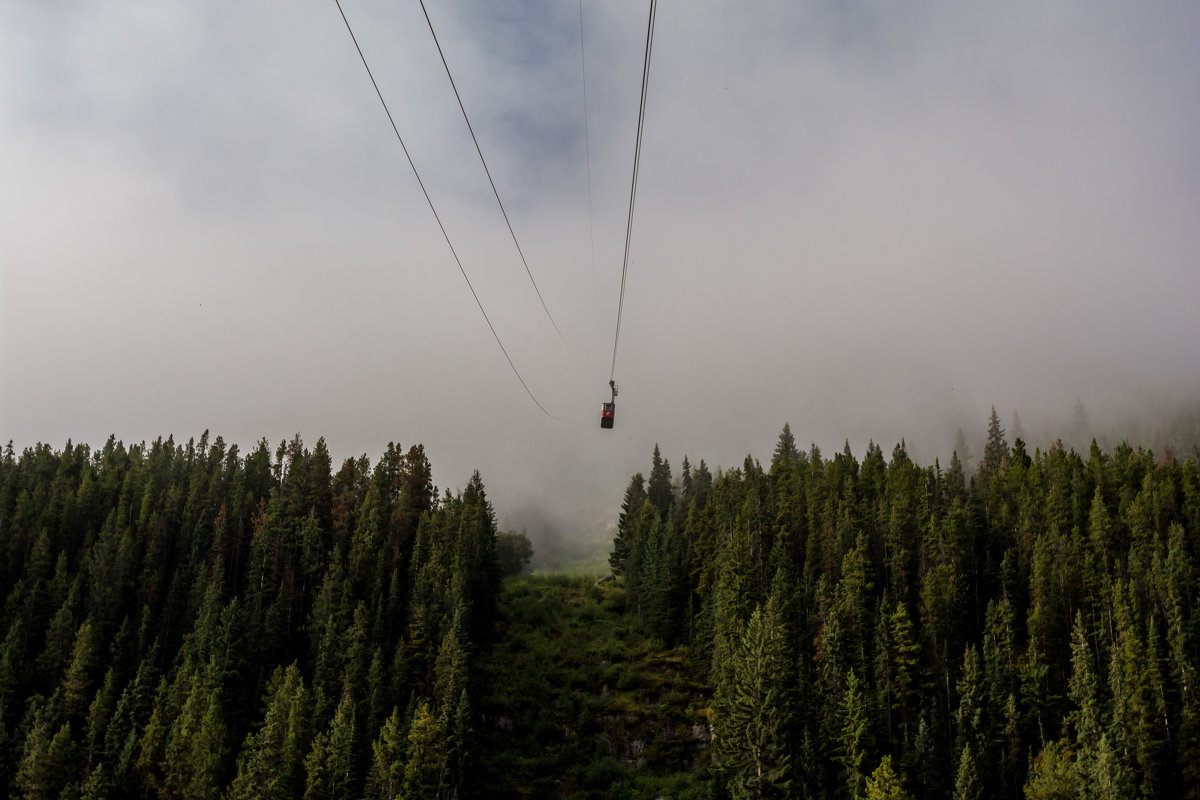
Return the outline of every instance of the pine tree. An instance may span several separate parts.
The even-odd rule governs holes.
[[[91,683],[91,671],[95,668],[97,643],[95,631],[90,618],[81,625],[76,633],[70,662],[64,674],[61,687],[63,710],[66,715],[72,717],[83,717]]]
[[[646,499],[645,482],[641,473],[635,473],[626,490],[618,522],[616,535],[614,539],[612,552],[609,557],[609,563],[614,575],[621,576],[626,575],[626,568],[633,541],[636,518],[641,512],[642,506]]]
[[[103,757],[113,755],[105,751],[105,734],[114,713],[118,699],[117,679],[115,669],[110,667],[106,673],[101,687],[97,692],[90,706],[83,744],[83,763],[85,778]],[[0,713],[0,721],[4,717]]]
[[[652,466],[647,486],[647,494],[651,502],[657,510],[661,519],[665,521],[669,515],[674,500],[671,471],[669,462],[661,458],[659,448],[656,443],[653,453]]]
[[[286,669],[277,668],[268,687],[265,715],[257,731],[248,735],[237,760],[236,774],[228,793],[229,800],[274,799],[292,798],[297,796],[303,780],[302,768],[310,731],[309,700],[297,665],[293,664]]]
[[[42,703],[33,714],[32,727],[24,742],[22,757],[18,765],[14,783],[26,800],[53,800],[74,775],[75,751],[70,722],[65,722],[56,727],[52,710]]]
[[[210,800],[219,796],[219,780],[224,768],[226,728],[221,704],[220,687],[214,677],[215,670],[210,666],[195,680],[179,714],[172,722],[165,746],[163,789],[164,796],[184,798],[191,800]]]
[[[62,602],[46,630],[45,639],[46,644],[37,661],[43,684],[52,688],[58,681],[70,657],[78,628],[74,615],[75,597],[71,596]]]
[[[1172,679],[1179,692],[1178,724],[1175,739],[1176,762],[1181,768],[1181,787],[1183,796],[1190,798],[1200,798],[1200,663],[1188,655],[1193,640],[1186,623],[1183,603],[1180,598],[1181,590],[1172,586],[1169,590],[1169,602],[1167,615],[1168,629],[1167,635],[1170,654]],[[1176,559],[1182,562],[1182,554],[1175,549],[1181,546],[1172,535],[1172,550],[1176,550]]]
[[[791,711],[786,696],[786,656],[781,622],[773,605],[769,603],[765,608],[756,608],[734,653],[728,682],[717,685],[715,728],[715,759],[725,778],[728,790],[735,800],[753,797],[785,797],[792,781],[790,760],[786,740]]]
[[[963,747],[956,774],[953,800],[979,800],[982,796],[982,789],[979,776],[972,753],[971,746]]]
[[[402,731],[398,708],[394,708],[380,730],[379,735],[372,745],[372,765],[368,776],[366,796],[367,800],[392,800],[400,793],[405,772],[404,757],[405,738]]]
[[[773,454],[771,466],[772,472],[780,466],[796,466],[800,459],[800,454],[788,423],[785,423],[779,437]]]
[[[1077,800],[1080,796],[1080,786],[1073,760],[1073,752],[1066,742],[1055,741],[1050,743],[1038,753],[1031,767],[1028,779],[1024,787],[1025,797],[1029,800]]]
[[[701,459],[699,466],[695,468],[692,478],[692,490],[695,507],[700,511],[705,508],[713,490],[713,476],[703,459]]]
[[[432,713],[428,702],[421,701],[409,729],[408,737],[407,758],[401,790],[397,797],[403,800],[436,800],[441,795],[445,762],[445,732]]]
[[[1133,795],[1135,783],[1139,784],[1137,793],[1149,797],[1157,795],[1156,785],[1160,779],[1159,755],[1166,737],[1160,725],[1162,716],[1156,712],[1155,699],[1161,695],[1161,685],[1157,678],[1157,656],[1149,657],[1134,624],[1132,591],[1127,595],[1125,585],[1119,581],[1113,587],[1113,611],[1118,635],[1112,649],[1108,673],[1112,702],[1107,738],[1112,747],[1119,794]]]
[[[466,688],[464,688],[453,705],[443,711],[441,724],[446,732],[446,752],[443,782],[446,788],[445,793],[448,797],[455,798],[465,795],[463,787],[469,783],[468,765],[472,755],[473,735],[471,706]]]
[[[988,426],[987,438],[981,463],[981,471],[986,476],[990,476],[998,470],[1002,462],[1008,456],[1008,447],[1005,437],[1005,430],[1001,427],[999,418],[994,406],[992,406]]]
[[[345,690],[327,729],[314,736],[312,747],[304,761],[306,777],[304,800],[345,800],[352,796],[354,779],[354,754],[355,716],[353,695]]]
[[[1091,798],[1106,795],[1103,787],[1109,784],[1112,770],[1111,753],[1103,731],[1098,683],[1092,654],[1083,624],[1081,615],[1077,613],[1072,636],[1072,671],[1069,684],[1070,698],[1076,707],[1069,717],[1075,736],[1075,767],[1083,792]]]
[[[969,751],[972,774],[976,774],[974,753],[983,751],[989,739],[988,724],[990,717],[983,678],[980,667],[978,652],[974,645],[969,645],[964,654],[963,665],[957,687],[959,698],[959,704],[955,714],[956,728],[955,752],[959,754],[960,772],[962,755]]]
[[[837,760],[842,768],[842,783],[846,790],[846,796],[852,800],[861,796],[866,776],[863,770],[869,742],[869,712],[868,703],[855,672],[852,668],[847,674],[845,689],[840,706],[841,728]]]
[[[865,800],[910,800],[911,795],[903,789],[903,778],[892,769],[892,760],[890,755],[885,755],[879,765],[867,780],[865,787]]]
[[[880,618],[877,627],[877,638],[875,680],[889,735],[897,728],[902,742],[909,743],[916,710],[914,695],[917,687],[919,646],[916,641],[911,620],[903,603],[896,603],[890,606],[885,602],[880,604]]]
[[[868,674],[872,665],[868,658],[868,651],[872,641],[871,630],[871,620],[868,611],[871,604],[869,599],[874,586],[871,576],[871,569],[868,543],[864,534],[859,533],[853,548],[846,553],[841,563],[841,576],[837,586],[835,611],[841,622],[841,629],[844,636],[844,649],[841,655],[860,674]]]

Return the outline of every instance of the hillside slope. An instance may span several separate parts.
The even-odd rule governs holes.
[[[541,798],[700,797],[710,795],[707,753],[711,696],[683,648],[664,649],[661,642],[648,637],[634,616],[625,613],[625,590],[612,584],[593,586],[591,580],[543,577],[506,582],[501,596],[499,631],[494,648],[483,658],[480,670],[483,687],[477,731],[484,782],[496,798]]]

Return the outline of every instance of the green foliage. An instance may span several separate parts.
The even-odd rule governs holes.
[[[646,500],[645,483],[642,474],[638,473],[633,476],[625,493],[617,526],[617,531],[609,561],[613,574],[624,575],[637,532],[638,519],[636,515],[640,514],[643,504]]]
[[[922,468],[900,443],[888,456],[873,442],[859,462],[847,446],[827,460],[815,446],[803,454],[785,426],[767,469],[753,458],[715,473],[685,457],[676,486],[667,460],[656,447],[647,480],[636,474],[626,489],[610,563],[617,580],[508,579],[501,604],[501,575],[523,561],[523,543],[499,532],[479,474],[458,493],[436,491],[423,449],[389,446],[377,462],[351,458],[335,469],[323,440],[310,451],[299,438],[240,452],[218,439],[29,449],[0,457],[0,785],[21,797],[808,797],[832,800],[905,796],[976,798],[1200,798],[1200,571],[1200,470],[1192,459],[1094,443],[1083,456],[1060,444],[1030,453],[1019,436],[1010,448],[993,413],[978,468],[960,457]]]
[[[1005,437],[1005,432],[1000,423],[998,415],[993,405],[988,425],[986,445],[985,444],[981,466],[981,471],[985,476],[990,476],[1000,468],[1002,461],[1008,456],[1008,447]]]
[[[210,668],[195,680],[178,715],[173,721],[165,744],[162,767],[164,775],[162,783],[166,796],[203,800],[218,797],[226,752],[226,729],[219,688],[214,677],[214,670]]]
[[[494,514],[477,472],[461,493],[437,496],[423,449],[389,446],[374,466],[365,457],[347,460],[335,474],[324,439],[310,451],[298,436],[273,449],[264,440],[246,456],[207,435],[180,445],[170,438],[128,447],[112,438],[97,451],[70,443],[58,453],[43,445],[0,457],[0,696],[0,785],[27,797],[291,798],[361,796],[373,764],[368,744],[382,733],[385,710],[422,699],[448,720],[452,759],[437,762],[438,786],[457,788],[474,761],[471,711],[464,695],[473,678],[472,657],[491,637],[500,577]]]
[[[1051,742],[1037,754],[1024,789],[1025,797],[1029,800],[1075,800],[1079,795],[1079,782],[1073,760],[1073,752],[1065,742]]]
[[[402,800],[434,800],[440,796],[443,788],[443,770],[445,754],[445,729],[434,717],[428,703],[422,702],[419,706],[409,729],[407,748],[407,759],[400,793],[396,796]]]
[[[301,767],[310,734],[310,712],[308,695],[298,668],[294,663],[285,669],[276,668],[267,691],[266,710],[261,725],[255,733],[248,735],[238,758],[236,775],[229,792],[229,800],[240,800],[252,798],[283,798],[296,796],[301,785]]]
[[[75,755],[70,722],[56,725],[52,708],[39,702],[40,698],[34,698],[38,706],[32,713],[32,726],[24,740],[21,757],[17,768],[14,784],[24,797],[33,800],[56,798],[69,780]]]
[[[354,778],[354,747],[355,725],[353,696],[347,691],[343,696],[327,728],[313,738],[312,746],[304,762],[304,769],[306,774],[304,800],[345,799],[351,797],[352,785]]]
[[[506,582],[500,606],[500,626],[506,633],[481,660],[481,696],[471,704],[477,709],[473,735],[479,749],[482,771],[466,784],[463,796],[500,798],[569,796],[601,799],[611,797],[710,797],[711,779],[705,746],[708,741],[711,694],[704,686],[702,673],[681,647],[667,648],[648,635],[645,624],[624,610],[624,589],[613,581],[593,586],[593,580],[538,576]]]
[[[381,728],[378,737],[372,744],[372,764],[367,783],[366,797],[370,800],[391,800],[399,794],[402,786],[404,774],[404,737],[398,708],[394,709]]]
[[[891,755],[883,756],[879,765],[867,780],[865,790],[865,800],[910,800],[911,796],[903,789],[903,779],[893,770]]]
[[[790,427],[781,433],[767,474],[753,458],[715,477],[700,502],[697,473],[686,459],[685,479],[667,508],[665,492],[652,499],[639,475],[630,484],[613,552],[632,613],[665,642],[686,641],[714,687],[712,753],[722,791],[734,796],[773,789],[748,782],[771,772],[754,758],[756,743],[771,739],[796,796],[860,798],[867,789],[867,765],[885,751],[905,770],[919,795],[986,799],[1071,791],[1090,797],[1200,797],[1197,607],[1200,528],[1200,472],[1192,460],[1162,459],[1124,445],[1108,453],[1093,443],[1086,459],[1059,444],[1030,454],[1020,436],[1011,447],[993,410],[979,467],[964,466],[967,438],[947,469],[916,466],[901,443],[888,461],[873,443],[860,464],[847,447],[831,459],[798,452]],[[753,692],[747,638],[762,642],[769,588],[781,579],[790,586],[778,693]],[[656,448],[650,468],[661,473],[667,462]],[[691,620],[675,622],[681,609]]]
[[[727,680],[718,683],[714,700],[715,722],[714,758],[725,779],[731,795],[735,798],[786,796],[791,782],[787,737],[792,709],[787,696],[786,644],[778,609],[770,601],[765,608],[756,608],[749,620],[744,635],[734,648]]]
[[[499,571],[502,577],[519,575],[526,569],[533,555],[533,548],[531,542],[525,534],[512,531],[505,531],[497,534],[496,547],[496,558]]]
[[[868,726],[869,720],[867,703],[859,681],[854,671],[850,670],[847,676],[840,712],[841,731],[838,741],[838,761],[842,768],[842,782],[846,790],[846,796],[857,799],[862,793],[866,776],[863,770],[869,736]]]

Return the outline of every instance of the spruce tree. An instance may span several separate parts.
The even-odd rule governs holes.
[[[892,766],[892,759],[890,755],[885,755],[879,765],[867,780],[865,788],[865,800],[911,800],[911,795],[903,789],[903,778],[896,773]]]
[[[229,800],[265,800],[293,798],[299,795],[304,782],[303,764],[311,730],[309,698],[297,665],[292,663],[287,669],[277,668],[268,687],[265,714],[258,730],[247,735],[237,761],[236,774],[228,793]]]
[[[962,749],[958,764],[955,781],[953,800],[979,800],[982,796],[982,788],[971,747],[967,746]]]
[[[70,777],[71,749],[71,731],[69,722],[57,727],[51,710],[39,696],[32,701],[37,704],[31,711],[32,723],[24,740],[13,784],[24,797],[33,800],[51,800],[57,796]]]
[[[391,714],[385,721],[372,745],[372,764],[368,777],[366,795],[367,800],[392,800],[400,793],[404,775],[404,747],[405,743],[398,708],[394,708]]]
[[[735,800],[754,797],[786,797],[792,781],[790,759],[786,737],[790,724],[791,711],[786,695],[787,658],[781,620],[772,603],[764,607],[756,608],[746,626],[745,633],[735,649],[728,682],[717,685],[715,728],[715,759],[725,778],[728,790]]]
[[[1000,423],[999,417],[994,406],[992,406],[988,425],[987,438],[981,463],[981,471],[985,476],[989,476],[999,469],[1001,463],[1008,454],[1008,447],[1005,437],[1005,432]]]
[[[210,665],[197,676],[178,715],[172,723],[164,748],[162,792],[165,796],[185,798],[192,800],[211,800],[219,796],[219,780],[223,772],[226,753],[226,728],[221,701],[220,687],[215,678],[215,669]]]
[[[661,457],[657,443],[653,450],[652,467],[647,486],[647,494],[651,502],[657,510],[661,519],[666,520],[670,512],[674,499],[671,471],[669,462]]]
[[[95,667],[97,646],[96,633],[90,618],[81,625],[76,633],[71,659],[64,674],[61,686],[63,710],[66,715],[79,718],[83,716],[86,706],[92,679],[91,673]]]
[[[1031,766],[1028,779],[1024,787],[1024,793],[1027,800],[1077,800],[1080,796],[1080,785],[1073,761],[1073,752],[1068,744],[1062,741],[1055,741],[1050,743],[1038,753]]]
[[[445,763],[445,731],[434,716],[427,702],[421,701],[410,726],[408,736],[407,757],[401,790],[397,797],[403,800],[427,800],[439,797],[444,786],[443,778]]]
[[[347,800],[353,796],[355,757],[354,759],[355,719],[354,701],[350,691],[345,691],[327,728],[314,737],[312,747],[304,761],[306,775],[304,800]]]
[[[1112,770],[1111,753],[1104,735],[1099,684],[1094,665],[1094,661],[1083,623],[1081,614],[1077,613],[1071,641],[1072,669],[1069,686],[1070,696],[1075,708],[1068,717],[1075,734],[1075,768],[1082,788],[1088,796],[1102,796],[1101,785],[1110,783],[1109,776]],[[1101,749],[1107,754],[1102,758]]]
[[[771,467],[773,471],[780,466],[796,466],[800,459],[800,454],[789,424],[785,422],[777,442],[772,458]]]
[[[624,576],[634,535],[635,517],[640,514],[643,504],[646,499],[645,482],[641,473],[636,473],[632,478],[626,490],[622,504],[612,551],[609,557],[609,563],[614,575]]]
[[[852,668],[847,674],[846,683],[839,710],[841,728],[838,744],[837,762],[842,766],[842,784],[845,788],[847,797],[854,800],[862,795],[865,781],[864,764],[869,744],[869,705],[855,672]]]

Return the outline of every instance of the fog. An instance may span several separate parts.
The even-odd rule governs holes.
[[[766,461],[785,421],[799,440],[828,450],[901,441],[923,463],[947,455],[957,427],[981,436],[992,404],[1007,425],[1015,409],[1032,437],[1054,438],[1080,398],[1096,424],[1165,411],[1200,398],[1200,50],[1200,8],[1193,3],[729,3],[710,0],[662,5],[657,24],[626,296],[614,374],[620,389],[615,430],[597,426],[612,359],[647,4],[583,0],[589,124],[585,141],[578,3],[430,2],[429,12],[531,270],[564,336],[547,321],[501,218],[418,4],[349,0],[343,5],[454,246],[515,365],[554,420],[540,413],[511,371],[455,266],[333,3],[59,1],[0,5],[0,436],[19,446],[197,436],[206,429],[238,444],[324,436],[336,456],[379,455],[388,441],[425,444],[440,487],[458,488],[479,468],[503,526],[529,530],[544,551],[595,540],[613,520],[630,473],[647,469],[655,442],[670,460],[736,467],[748,452]]]

